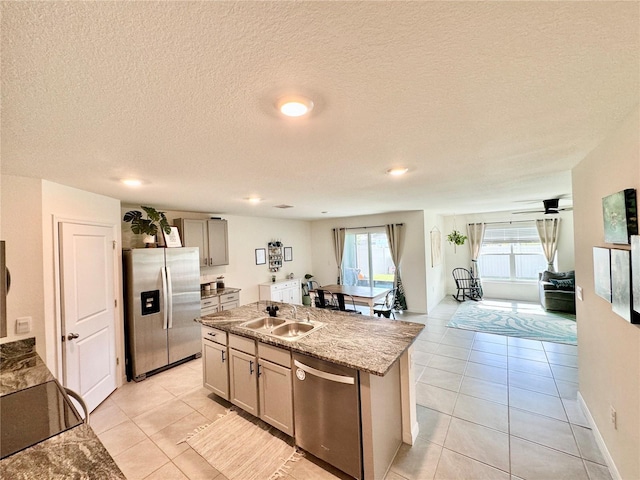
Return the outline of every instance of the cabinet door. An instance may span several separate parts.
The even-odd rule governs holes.
[[[244,410],[256,416],[258,415],[257,375],[257,367],[255,355],[250,355],[233,349],[229,349],[230,369],[229,375],[230,383],[230,401]]]
[[[208,220],[207,222],[208,236],[209,266],[229,265],[228,248],[227,220]]]
[[[199,247],[200,266],[208,266],[209,254],[208,239],[207,224],[205,220],[189,219],[181,219],[180,222],[182,229],[182,242],[185,247]]]
[[[203,342],[203,386],[226,400],[229,400],[229,380],[227,347],[216,343],[206,339]]]
[[[259,365],[258,377],[259,381],[260,403],[260,418],[290,436],[294,436],[293,419],[293,401],[291,369],[280,366],[265,360],[261,359]]]
[[[228,310],[239,307],[239,303],[236,299],[236,301],[221,303],[218,311],[223,311]]]

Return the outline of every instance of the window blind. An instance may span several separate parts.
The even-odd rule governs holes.
[[[516,225],[486,225],[483,240],[483,244],[521,243],[540,243],[540,241],[534,221],[530,224],[526,223],[520,223]]]

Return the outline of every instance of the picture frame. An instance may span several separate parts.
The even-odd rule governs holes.
[[[289,262],[293,260],[292,247],[284,247],[284,260],[285,262]]]
[[[261,265],[266,264],[266,249],[264,248],[257,248],[259,249],[255,249],[255,259],[256,265]]]
[[[604,233],[604,240],[606,243],[630,245],[630,236],[638,234],[638,225],[637,198],[635,189],[625,189],[625,190],[617,192],[602,199]]]
[[[599,247],[593,247],[594,288],[596,294],[610,303],[612,302],[611,281],[611,268],[610,249]]]
[[[627,321],[631,323],[631,282],[630,259],[630,250],[611,249],[611,279],[612,301],[612,311]]]
[[[632,303],[631,322],[635,324],[640,324],[640,236],[636,235],[631,237],[631,277],[632,299]]]
[[[180,235],[177,227],[170,227],[171,232],[168,234],[163,231],[163,236],[166,248],[177,248],[182,246]]]

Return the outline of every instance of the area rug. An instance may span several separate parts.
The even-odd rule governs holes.
[[[196,432],[185,439],[191,447],[229,480],[264,480],[277,478],[285,475],[284,466],[288,461],[296,459],[296,450],[292,443],[287,442],[288,437],[276,429],[259,420],[233,410],[213,423],[199,428]]]
[[[465,302],[461,304],[447,326],[481,332],[573,345],[577,345],[577,333],[575,316],[570,314],[550,313],[536,305],[494,301],[483,301],[481,302]]]

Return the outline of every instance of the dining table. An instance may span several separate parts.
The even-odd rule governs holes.
[[[378,300],[384,298],[391,289],[387,288],[379,288],[364,286],[342,285],[324,285],[318,288],[335,294],[340,293],[352,296],[357,303],[363,303],[369,306],[370,310],[370,315],[373,315],[374,311],[374,303]]]

